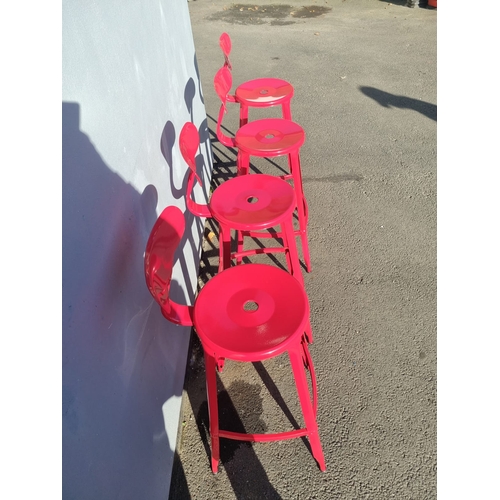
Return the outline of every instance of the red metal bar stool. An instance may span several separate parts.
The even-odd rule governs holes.
[[[293,86],[288,82],[284,80],[275,78],[259,78],[245,82],[237,87],[234,95],[228,95],[228,101],[232,102],[236,102],[240,104],[240,127],[248,123],[248,113],[250,107],[256,107],[263,108],[277,106],[282,106],[283,118],[291,120],[291,102],[294,92]],[[225,58],[224,66],[231,70],[233,69],[229,59],[229,55],[231,51],[232,45],[229,34],[224,33],[220,36],[219,43]]]
[[[171,206],[164,209],[154,226],[148,240],[145,253],[145,275],[148,288],[160,307],[165,318],[174,323],[194,327],[204,349],[211,446],[211,466],[213,473],[217,473],[220,456],[219,438],[257,442],[283,440],[307,436],[315,459],[322,471],[326,470],[325,460],[320,440],[316,418],[317,412],[317,387],[313,364],[304,336],[304,330],[309,318],[309,305],[307,296],[301,284],[287,272],[276,267],[263,264],[249,264],[232,267],[216,275],[202,288],[192,306],[178,304],[170,299],[169,292],[175,253],[185,229],[184,217],[179,208]],[[230,359],[241,362],[255,362],[275,357],[287,351],[289,356],[305,424],[303,428],[276,433],[262,434],[233,432],[219,428],[216,372],[221,360]],[[309,370],[311,379],[312,401],[305,369]]]
[[[228,93],[232,84],[232,76],[227,67],[223,67],[216,74],[214,80],[215,89],[222,102],[218,118],[216,131],[218,139],[224,146],[237,148],[238,152],[237,163],[238,175],[249,174],[250,156],[254,156],[270,158],[281,156],[288,156],[288,165],[291,172],[280,177],[285,180],[292,179],[296,197],[299,227],[295,234],[300,236],[305,264],[308,272],[312,270],[307,235],[308,207],[303,190],[299,151],[305,140],[305,132],[301,126],[290,120],[275,118],[257,120],[248,123],[239,128],[233,139],[222,132],[222,122],[228,100]]]
[[[187,187],[187,206],[190,212],[199,217],[213,217],[219,224],[220,229],[219,240],[219,250],[220,254],[219,271],[229,268],[233,259],[239,263],[243,257],[264,253],[285,252],[290,272],[303,284],[303,280],[294,236],[293,215],[296,203],[294,190],[288,183],[278,177],[262,174],[235,177],[223,183],[213,192],[207,205],[198,203],[192,199],[196,181],[202,186],[201,180],[197,174],[195,157],[199,147],[199,134],[193,123],[187,122],[182,129],[179,138],[180,151],[190,170]],[[269,247],[247,250],[242,249],[244,236],[259,238],[271,236],[280,238],[284,244],[280,247]],[[237,252],[231,253],[231,230],[236,231],[238,243]],[[280,225],[281,230],[274,235],[263,231]]]

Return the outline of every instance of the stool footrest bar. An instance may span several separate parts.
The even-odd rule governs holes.
[[[263,230],[265,231],[241,231],[241,233],[244,237],[263,238],[268,238],[283,239],[282,237],[282,233],[280,232],[270,232]]]
[[[304,428],[285,432],[264,434],[259,434],[241,433],[223,430],[219,430],[219,438],[225,438],[235,440],[257,442],[261,442],[283,440],[296,438],[309,435],[308,430]]]
[[[231,259],[240,258],[247,256],[262,254],[273,253],[286,252],[287,249],[279,247],[275,248],[262,248],[249,250],[238,252],[232,253],[231,255]]]

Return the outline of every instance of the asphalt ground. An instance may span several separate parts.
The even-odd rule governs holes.
[[[202,348],[194,335],[188,361],[177,450],[170,491],[170,499],[436,499],[436,86],[436,9],[406,7],[406,1],[358,0],[289,1],[282,4],[196,0],[189,3],[197,60],[214,156],[213,187],[235,174],[235,152],[220,145],[215,138],[215,121],[221,104],[213,88],[213,77],[224,61],[217,40],[225,30],[234,42],[231,57],[235,85],[256,77],[278,77],[290,81],[296,90],[292,102],[292,117],[306,130],[306,141],[301,150],[303,184],[309,207],[309,242],[313,272],[303,274],[310,303],[314,343],[309,347],[316,369],[319,393],[318,424],[328,471],[320,472],[305,439],[253,444],[222,440],[220,472],[213,476],[210,467],[207,410]],[[249,364],[229,362],[218,377],[221,427],[258,432],[289,430],[303,423],[287,355],[263,363]],[[208,221],[200,275],[200,287],[215,274],[217,263],[217,228]],[[253,170],[278,175],[285,164],[279,160],[254,159]],[[233,135],[237,128],[237,108],[232,107],[223,124]],[[278,108],[261,112],[251,111],[250,118],[279,115]],[[255,261],[284,265],[282,260],[260,255]]]

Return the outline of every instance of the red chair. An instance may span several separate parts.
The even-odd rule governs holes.
[[[239,176],[226,181],[214,190],[207,205],[195,202],[193,192],[197,181],[202,187],[202,183],[197,173],[195,157],[199,147],[199,134],[193,123],[187,122],[182,129],[179,138],[180,151],[190,170],[187,187],[187,206],[190,212],[199,217],[213,217],[219,224],[220,229],[219,240],[219,250],[220,254],[219,271],[229,268],[233,259],[239,263],[243,257],[264,253],[285,252],[290,272],[303,284],[303,280],[294,236],[293,221],[293,214],[296,202],[293,188],[286,182],[278,177],[263,174]],[[258,238],[279,237],[283,242],[283,247],[272,247],[244,250],[244,240],[247,236]],[[236,252],[231,253],[231,230],[235,230],[238,243]],[[280,225],[281,230],[276,234],[263,231]]]
[[[228,96],[228,100],[232,102],[236,102],[240,104],[240,127],[248,123],[248,113],[250,107],[257,107],[261,108],[277,106],[282,106],[283,118],[290,120],[292,119],[290,105],[294,90],[292,85],[288,82],[284,80],[275,78],[261,78],[248,81],[237,87],[234,95]],[[224,66],[231,70],[233,69],[229,59],[232,45],[230,37],[226,32],[220,36],[219,43],[225,58]]]
[[[238,148],[237,163],[238,175],[249,174],[250,156],[254,156],[270,158],[288,155],[288,165],[291,172],[280,177],[285,180],[292,179],[296,196],[299,224],[299,230],[295,232],[301,239],[303,253],[307,271],[311,271],[310,257],[307,236],[308,206],[303,191],[299,151],[305,140],[305,133],[301,126],[290,120],[276,118],[264,119],[253,121],[239,128],[233,139],[222,132],[222,122],[226,109],[226,104],[229,100],[228,94],[232,84],[232,77],[226,65],[216,73],[214,80],[215,89],[222,102],[218,118],[216,131],[218,140],[227,147]]]
[[[182,305],[170,300],[169,293],[175,251],[182,237],[185,227],[184,217],[179,208],[170,206],[163,211],[154,226],[148,240],[145,255],[145,275],[148,288],[159,305],[164,316],[173,323],[189,326],[194,325],[204,349],[211,444],[211,466],[213,473],[217,473],[219,460],[219,438],[257,442],[282,440],[307,436],[315,459],[323,472],[326,468],[316,419],[317,411],[317,387],[313,365],[304,336],[304,331],[309,315],[308,297],[300,283],[288,273],[276,267],[262,264],[249,264],[232,267],[216,275],[202,288],[193,306]],[[259,434],[234,432],[219,429],[216,372],[226,358],[242,362],[256,362],[275,357],[288,351],[305,424],[304,428],[269,434]],[[312,402],[305,370],[309,370],[312,386]]]

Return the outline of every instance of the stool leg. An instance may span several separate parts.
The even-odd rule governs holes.
[[[288,249],[289,256],[287,257],[287,261],[289,264],[291,273],[304,287],[304,281],[301,270],[300,265],[296,243],[294,235],[293,223],[292,219],[283,222],[283,231],[282,229],[283,243]]]
[[[244,247],[243,236],[243,235],[242,231],[235,230],[235,238],[237,242],[237,252],[242,252]],[[236,259],[236,263],[237,265],[241,264],[242,260],[242,257],[237,257]]]
[[[314,343],[313,342],[312,326],[311,325],[310,320],[308,320],[308,325],[307,323],[305,331],[306,341],[310,344]]]
[[[219,373],[222,373],[224,366],[225,362],[225,358],[221,357],[222,358],[218,358],[216,362],[217,362],[217,369]]]
[[[219,272],[230,267],[231,265],[231,229],[221,224],[219,231],[220,235],[219,248]]]
[[[288,120],[292,120],[291,109],[291,102],[290,100],[285,103],[282,104],[282,108],[283,118]]]
[[[289,351],[289,356],[293,371],[298,394],[304,417],[305,425],[308,431],[308,435],[313,455],[317,462],[321,471],[325,471],[326,467],[325,460],[319,436],[317,423],[315,418],[313,405],[311,402],[307,380],[305,373],[304,365],[302,360],[301,345],[299,344]],[[308,363],[312,364],[310,358]]]
[[[282,231],[283,242],[284,246],[288,248],[288,250],[285,254],[287,259],[287,264],[290,270],[291,274],[295,276],[303,286],[305,286],[301,270],[295,239],[293,225],[293,219],[287,224],[283,224]],[[308,343],[313,343],[312,327],[309,319],[305,329],[306,337]]]
[[[206,375],[207,397],[209,416],[209,423],[211,443],[211,467],[214,474],[218,473],[218,463],[220,459],[219,439],[217,389],[216,376],[216,362],[214,357],[205,351],[205,365]]]
[[[302,180],[300,165],[300,160],[298,151],[289,155],[290,169],[293,176],[293,180],[297,201],[297,207],[299,219],[299,224],[302,247],[303,255],[307,270],[307,272],[311,272],[310,256],[307,235],[307,212],[305,199],[303,191]]]
[[[286,229],[283,224],[281,228],[281,234],[283,242],[284,247],[288,250],[285,251],[285,256],[287,261],[287,265],[290,272],[293,276],[293,271],[294,269],[293,264],[291,258],[290,252],[288,249],[288,237],[286,233],[289,229]],[[293,234],[293,226],[292,228],[292,236]]]
[[[240,127],[241,127],[248,123],[248,107],[244,105],[240,105]]]
[[[238,176],[243,175],[247,175],[249,171],[249,169],[250,159],[248,154],[244,153],[240,150],[238,150],[237,159],[237,174]]]
[[[312,387],[313,409],[315,418],[317,415],[317,399],[318,401],[317,392],[317,386],[315,372],[313,363],[311,358],[310,353],[307,347],[307,343],[304,341],[301,342],[304,360],[304,365],[310,373]]]

